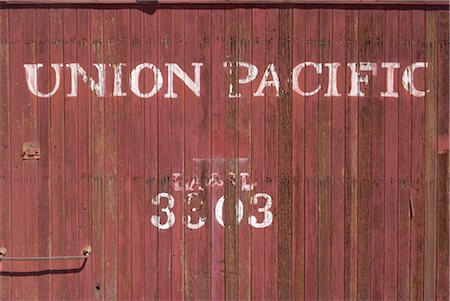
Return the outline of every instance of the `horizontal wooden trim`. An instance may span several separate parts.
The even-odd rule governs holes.
[[[111,5],[130,4],[180,4],[203,5],[228,5],[232,4],[251,5],[262,5],[266,4],[279,5],[286,4],[317,5],[373,5],[396,6],[412,5],[415,6],[450,6],[450,0],[432,0],[428,1],[424,0],[407,0],[403,1],[393,0],[370,1],[346,0],[337,1],[327,0],[137,0],[139,1],[133,0],[0,0],[0,3],[11,4],[49,4],[47,5],[56,4],[107,4]]]

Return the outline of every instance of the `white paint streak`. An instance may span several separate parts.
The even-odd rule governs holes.
[[[405,70],[402,77],[402,83],[404,88],[408,91],[409,91],[412,96],[419,97],[423,97],[429,92],[429,88],[425,91],[421,91],[416,89],[414,83],[414,78],[413,74],[416,69],[419,68],[427,68],[429,63],[425,62],[417,62],[408,66]]]
[[[43,93],[38,90],[37,77],[38,79],[38,70],[44,66],[41,62],[37,64],[25,64],[23,65],[25,69],[27,86],[30,92],[36,96],[44,98],[48,98],[54,95],[58,90],[60,86],[61,80],[61,69],[63,66],[63,64],[50,64],[55,73],[55,83],[53,88],[51,92],[47,93]]]
[[[225,67],[229,67],[229,75],[231,76],[233,71],[233,67],[232,69],[233,64],[234,64],[238,67],[243,67],[247,69],[247,76],[244,78],[238,80],[239,85],[240,84],[247,84],[251,82],[255,79],[256,79],[258,73],[258,69],[255,65],[245,62],[240,61],[233,63],[231,62],[224,62],[223,65]],[[239,98],[241,97],[241,93],[233,93],[234,90],[233,83],[230,83],[229,88],[229,93],[228,97],[231,98]]]
[[[314,90],[310,92],[306,92],[300,89],[298,79],[299,75],[303,68],[310,66],[314,68],[316,70],[317,74],[321,74],[322,72],[322,66],[319,62],[318,64],[314,62],[306,62],[299,64],[293,69],[292,78],[292,89],[297,93],[302,96],[311,96],[316,94],[320,91],[321,87],[320,83],[317,88]]]
[[[351,70],[351,90],[348,96],[355,96],[353,97],[361,96],[361,97],[365,95],[360,89],[360,84],[363,83],[367,85],[369,81],[368,74],[363,77],[360,76],[360,71],[372,71],[373,76],[377,75],[377,67],[376,63],[364,62],[360,62],[359,64],[357,63],[347,63],[347,65]]]
[[[122,90],[122,66],[126,66],[126,64],[124,63],[120,63],[118,64],[114,64],[112,65],[114,69],[114,87],[113,96],[124,97],[122,96],[127,96],[127,93]]]
[[[273,221],[273,215],[270,209],[272,206],[272,200],[271,196],[265,193],[256,193],[251,199],[251,203],[255,205],[258,203],[258,198],[263,198],[267,201],[266,202],[263,208],[257,208],[258,212],[264,213],[264,218],[262,222],[258,223],[256,217],[252,215],[248,217],[248,223],[252,226],[256,228],[263,228],[267,227],[271,225]]]
[[[164,97],[167,98],[177,98],[178,95],[174,92],[173,82],[174,80],[174,74],[182,80],[185,84],[196,96],[200,97],[200,67],[203,66],[203,63],[197,63],[195,62],[191,64],[194,68],[194,81],[180,68],[178,64],[174,63],[166,63],[165,65],[168,69],[168,90]]]
[[[216,219],[219,224],[223,227],[225,227],[224,223],[223,214],[223,209],[225,198],[223,195],[222,197],[220,197],[216,205],[215,210]],[[242,201],[239,198],[236,204],[236,224],[238,225],[242,221],[244,212],[243,213],[244,209]],[[227,227],[230,228],[229,224]]]
[[[161,88],[163,84],[163,77],[160,70],[154,65],[149,63],[143,63],[136,66],[132,71],[130,77],[130,88],[133,93],[139,97],[144,98],[149,98],[155,95]],[[151,91],[146,93],[142,93],[139,87],[139,79],[141,71],[146,68],[147,68],[153,71],[154,79],[154,83],[153,87]]]
[[[209,186],[213,187],[214,186],[223,186],[223,181],[220,177],[218,173],[212,173],[211,177],[208,182]]]
[[[338,92],[337,83],[337,70],[340,65],[340,63],[334,62],[332,63],[325,63],[325,65],[329,70],[328,84],[328,88],[326,94],[323,95],[326,97],[338,97],[342,95]]]
[[[271,65],[270,63],[264,73],[263,77],[257,90],[254,94],[254,96],[264,96],[263,90],[267,87],[275,87],[276,91],[276,96],[279,96],[279,89],[280,83],[277,72],[276,72],[274,64],[272,63]],[[269,75],[272,75],[273,80],[269,80]]]
[[[191,178],[191,180],[186,182],[185,186],[185,190],[188,191],[193,191],[196,184],[197,185],[198,185],[199,190],[202,191],[203,189],[200,184],[197,176],[195,176]]]
[[[174,173],[172,174],[173,190],[176,191],[181,191],[183,190],[183,186],[181,174],[179,173]]]
[[[199,217],[198,222],[194,224],[195,223],[191,223],[192,219],[191,215],[187,215],[187,227],[191,229],[198,229],[205,225],[206,221],[206,217]],[[193,198],[198,196],[198,193],[192,192],[188,194],[187,199],[186,201],[188,205],[190,205],[193,199]],[[195,207],[190,210],[193,212],[197,212],[201,209]],[[203,204],[203,201],[200,201],[200,208]]]
[[[398,98],[398,93],[394,91],[394,79],[395,69],[399,69],[400,68],[400,64],[399,63],[387,62],[383,62],[381,65],[382,68],[387,68],[387,77],[386,75],[387,91],[385,92],[381,92],[380,95],[382,97],[391,97]]]
[[[172,227],[175,222],[175,215],[171,210],[174,206],[175,201],[174,197],[170,194],[169,193],[161,192],[156,197],[152,199],[152,203],[159,206],[161,202],[161,198],[162,200],[164,198],[168,200],[168,205],[160,210],[165,213],[167,215],[167,219],[166,223],[162,224],[160,223],[161,219],[159,215],[153,215],[151,218],[151,223],[156,227],[163,230],[170,229],[168,228]]]
[[[242,172],[240,173],[241,179],[241,190],[244,191],[250,191],[254,189],[254,188],[257,184],[256,182],[252,183],[247,183],[247,179],[251,178],[250,177],[250,174],[246,172]]]
[[[83,82],[87,84],[91,90],[95,92],[98,97],[104,97],[105,95],[106,68],[106,64],[94,64],[94,65],[98,72],[98,83],[93,78],[88,76],[86,71],[77,63],[71,63],[65,65],[71,69],[71,92],[66,96],[71,97],[76,97],[78,88],[77,77],[80,76]]]

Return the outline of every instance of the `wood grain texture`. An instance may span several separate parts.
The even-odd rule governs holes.
[[[38,171],[38,162],[34,161],[23,162],[23,181],[19,202],[22,202],[23,208],[22,214],[18,217],[17,222],[22,224],[24,231],[24,256],[36,256],[38,245],[38,233],[37,229],[38,221],[37,217],[38,201],[36,197],[38,189],[37,181]],[[37,141],[38,110],[37,101],[37,97],[29,93],[26,90],[22,90],[22,119],[23,141]],[[22,28],[22,38],[24,42],[23,51],[23,63],[35,62],[38,59],[36,55],[39,47],[37,41],[37,32],[35,27],[27,26]],[[24,278],[23,283],[23,299],[32,299],[37,298],[38,292],[38,287],[36,282],[31,278]],[[33,24],[37,24],[36,10],[33,8],[23,9],[23,19]],[[24,266],[25,270],[36,270],[38,265],[37,262],[25,262]],[[48,24],[44,29],[46,33],[45,37],[48,38]],[[47,48],[47,58],[48,56],[48,47],[44,41],[44,48]],[[48,131],[46,141],[50,139]]]
[[[291,202],[292,226],[291,281],[291,286],[292,290],[291,295],[292,298],[298,300],[304,299],[305,287],[305,203],[305,118],[306,97],[292,93],[292,127],[291,132],[292,146],[292,197]],[[301,62],[305,60],[305,40],[306,28],[305,17],[306,11],[303,9],[293,9],[292,16],[292,66],[296,65],[296,62]],[[305,84],[306,78],[305,73],[301,73],[298,79],[298,83]]]
[[[105,276],[104,281],[104,295],[105,299],[111,299],[117,296],[117,278],[120,270],[118,266],[117,249],[118,237],[117,232],[118,228],[117,223],[118,212],[117,191],[118,186],[117,161],[117,141],[118,125],[117,121],[118,113],[118,98],[108,94],[105,100],[104,107],[104,130],[106,134],[104,138],[104,148],[105,153],[104,158],[104,226],[104,257],[104,274],[112,276]],[[117,25],[117,11],[113,9],[104,10],[104,59],[114,64],[118,64],[117,50],[118,46]],[[113,74],[107,74],[108,81],[106,85],[106,90],[111,90],[113,86]],[[144,204],[145,200],[141,200]]]
[[[318,121],[318,153],[319,157],[318,166],[318,281],[318,299],[331,299],[331,235],[332,231],[331,220],[331,188],[332,184],[331,157],[331,131],[332,109],[332,103],[330,98],[325,96],[324,93],[319,93]],[[332,39],[333,27],[332,10],[328,9],[323,9],[319,11],[319,22],[320,26],[318,40],[319,62],[328,62],[332,60]],[[325,71],[319,77],[319,84],[325,87],[329,79]]]
[[[360,96],[358,106],[358,206],[358,221],[357,246],[358,250],[357,259],[358,280],[357,293],[357,298],[366,300],[371,298],[371,248],[372,234],[371,227],[372,221],[371,217],[372,201],[372,107],[373,83],[374,77],[370,72],[366,72],[370,83],[360,89],[364,93],[365,97]],[[373,32],[373,12],[369,10],[361,10],[359,13],[359,39],[358,43],[359,51],[359,61],[368,62],[372,62],[372,53],[374,45]]]
[[[275,87],[269,87],[264,90],[265,100],[265,149],[264,167],[265,169],[265,192],[273,197],[278,196],[280,176],[278,172],[279,164],[279,160],[277,160],[279,153],[279,140],[280,130],[278,125],[280,116],[279,115],[278,106],[279,99]],[[278,291],[278,283],[275,279],[279,280],[278,268],[278,246],[279,242],[278,238],[279,214],[280,204],[278,201],[273,203],[271,210],[273,213],[273,221],[270,227],[264,228],[265,242],[264,252],[265,258],[265,272],[263,285],[266,291],[265,299],[272,300],[279,298]],[[274,8],[265,10],[266,16],[266,22],[264,28],[266,32],[265,39],[265,66],[276,62],[278,58],[278,49],[280,41],[280,36],[278,30],[278,25],[280,22],[278,10]],[[273,79],[271,74],[269,80]]]
[[[425,240],[424,283],[424,299],[432,299],[436,298],[436,234],[437,200],[437,155],[437,106],[438,102],[437,97],[438,94],[437,87],[438,80],[437,75],[438,68],[437,59],[437,13],[433,11],[426,11],[425,16],[426,23],[425,30],[425,59],[428,64],[425,82],[427,91],[425,106],[425,138],[424,142],[425,148],[425,226]]]
[[[344,270],[345,252],[345,161],[346,154],[345,151],[345,97],[334,97],[330,99],[332,103],[331,122],[331,222],[331,298],[341,300],[345,298]],[[345,54],[346,18],[345,10],[337,9],[333,9],[332,16],[332,25],[333,29],[332,36],[332,61],[341,62],[345,61]],[[345,82],[341,80],[336,84],[340,95],[345,95]],[[336,73],[341,78],[346,78],[346,67],[341,65]]]
[[[197,112],[197,103],[184,87],[180,79],[176,78],[174,82],[174,92],[179,95],[177,99],[164,101],[172,102],[170,119],[171,127],[171,168],[173,173],[181,172],[183,179],[190,179],[196,172],[194,157],[198,157],[198,135],[191,129],[196,127],[197,118],[196,114],[189,118],[190,112]],[[188,213],[187,191],[176,191],[172,188],[172,194],[177,202],[174,212],[179,218],[184,219],[184,223],[176,223],[172,228],[172,299],[181,299],[184,293],[185,298],[196,299],[195,291],[196,281],[189,283],[191,273],[196,274],[197,259],[195,255],[190,257],[187,251],[195,252],[198,248],[196,244],[190,245],[191,240],[196,241],[197,237],[193,236],[186,227],[186,217]],[[184,10],[178,10],[171,13],[172,22],[170,39],[169,43],[171,56],[171,61],[178,64],[192,77],[192,68],[188,62],[198,61],[195,56],[197,47],[187,47],[187,45],[198,45],[196,11],[188,12]],[[191,34],[187,35],[185,26],[186,22],[194,25],[190,29]],[[193,133],[191,139],[185,139],[185,131]],[[183,274],[183,266],[186,272]]]
[[[411,259],[412,254],[411,249],[411,227],[413,218],[411,209],[412,199],[412,114],[412,101],[411,96],[405,89],[399,89],[398,116],[398,184],[397,188],[398,192],[398,203],[397,207],[398,211],[397,219],[398,231],[398,246],[397,250],[398,254],[398,288],[397,299],[407,299],[410,295]],[[404,24],[404,26],[399,26],[399,39],[398,52],[399,60],[401,65],[411,61],[411,41],[412,37],[411,24],[412,20],[411,15],[411,11],[400,11],[398,14],[398,24]],[[400,73],[397,78],[400,78]]]
[[[265,180],[266,173],[264,169],[264,164],[260,164],[265,160],[265,154],[263,150],[265,146],[264,138],[266,129],[263,123],[265,112],[264,98],[252,95],[251,130],[251,155],[252,165],[251,176],[252,180],[258,184],[255,188],[254,193],[261,193],[266,191]],[[261,289],[261,285],[264,281],[265,274],[264,255],[264,245],[265,239],[263,230],[252,228],[252,254],[251,295],[253,299],[266,299],[266,294],[265,289]],[[264,29],[266,16],[265,15],[264,9],[252,9],[252,63],[259,66],[265,66],[265,51],[264,42],[266,33]],[[251,211],[252,215],[257,214],[257,206],[252,206]],[[252,92],[257,88],[257,83],[251,83]]]
[[[65,204],[64,179],[64,88],[60,92],[52,96],[49,105],[50,122],[49,135],[49,148],[51,183],[50,181],[51,199],[51,245],[51,253],[55,255],[65,254],[65,249],[66,240],[64,222],[66,202]],[[63,44],[61,42],[63,39],[63,14],[62,9],[50,9],[48,12],[50,18],[49,35],[49,51],[48,60],[51,62],[57,61],[64,62]],[[64,275],[52,275],[52,291],[51,298],[56,299],[61,299],[65,298],[66,292]],[[54,262],[50,267],[55,270],[62,270],[68,267],[64,262]],[[39,116],[38,119],[42,125],[48,124],[48,119],[43,116]],[[50,78],[49,88],[51,89],[55,82],[54,74]],[[73,248],[69,254],[76,254],[78,248]],[[47,21],[47,17],[43,17],[43,22]],[[40,101],[38,105],[44,105]]]
[[[11,204],[15,204],[11,208],[11,217],[10,230],[11,228],[10,254],[14,254],[14,256],[24,256],[25,247],[24,244],[24,229],[22,221],[23,211],[24,211],[22,194],[23,188],[23,163],[20,152],[11,152]],[[22,111],[24,105],[22,100],[23,98],[19,84],[24,84],[24,79],[19,75],[21,74],[10,69],[10,82],[18,85],[13,84],[10,88],[10,99],[14,100],[10,105],[9,109],[10,113],[10,142],[11,148],[16,150],[21,149],[23,141]],[[23,23],[23,12],[20,10],[11,10],[9,20],[10,52],[15,53],[10,58],[9,62],[10,66],[21,66],[23,63],[23,53],[22,46],[23,42],[22,32],[22,28],[13,25]],[[24,290],[22,278],[11,277],[11,284],[10,299],[24,299],[23,289]],[[11,270],[24,270],[25,266],[23,262],[13,262],[11,265]]]
[[[144,243],[145,215],[143,213],[145,198],[145,172],[143,163],[144,161],[144,112],[143,107],[144,105],[143,100],[133,94],[130,95],[131,117],[130,131],[131,157],[131,255],[131,299],[143,299],[145,283],[144,280],[144,267],[142,260],[144,249]],[[143,49],[144,45],[143,29],[144,25],[143,14],[141,13],[142,7],[130,10],[130,66],[135,66],[144,61]],[[145,73],[141,73],[140,81],[145,82],[141,79],[146,79]]]
[[[64,174],[65,212],[64,221],[66,242],[65,245],[65,254],[72,254],[79,249],[78,237],[79,229],[79,223],[78,210],[80,202],[78,195],[79,171],[79,157],[78,150],[79,146],[78,133],[78,97],[68,98],[64,97]],[[62,19],[72,26],[63,26],[64,47],[63,51],[64,55],[63,63],[68,63],[77,61],[77,17],[76,10],[72,8],[64,8]],[[65,275],[65,296],[69,299],[75,299],[79,298],[79,275],[75,273]],[[63,82],[64,92],[71,90],[71,81],[70,77],[65,77]],[[66,267],[74,268],[78,267],[77,263],[67,263]],[[49,281],[43,283],[44,289],[51,284]],[[47,299],[44,294],[43,299]]]
[[[384,261],[383,298],[388,299],[397,299],[397,284],[401,281],[398,277],[398,260],[404,260],[396,256],[389,256],[388,254],[400,253],[398,245],[398,228],[397,217],[400,216],[399,211],[399,207],[403,204],[398,203],[399,151],[399,99],[391,97],[384,97],[384,176],[384,213],[384,237],[385,247],[383,251],[384,255]],[[384,49],[384,61],[393,62],[399,61],[399,52],[398,48],[399,40],[399,20],[398,11],[391,12],[389,11],[385,13],[385,34],[384,39],[386,42]],[[393,89],[398,93],[400,86],[398,80]],[[399,79],[400,70],[395,70],[394,79]],[[384,76],[384,86],[386,87],[388,77]],[[404,161],[408,161],[407,156]]]
[[[198,127],[198,158],[205,158],[205,161],[200,161],[198,175],[203,190],[199,191],[200,207],[198,218],[202,217],[206,218],[206,222],[198,234],[198,245],[196,267],[198,274],[196,285],[198,299],[211,299],[211,263],[212,251],[210,247],[213,235],[212,230],[214,206],[212,188],[207,185],[209,175],[213,173],[212,154],[212,141],[213,137],[212,132],[212,85],[207,85],[202,87],[205,95],[200,99],[198,106],[198,114],[199,118]],[[210,80],[212,75],[212,58],[211,47],[213,43],[211,37],[213,25],[212,22],[212,12],[207,10],[198,11],[198,47],[197,54],[193,57],[200,62],[204,62],[201,76]],[[185,33],[188,34],[187,28]]]
[[[225,106],[225,112],[224,128],[225,132],[224,181],[224,204],[223,208],[224,232],[224,246],[225,300],[236,300],[238,297],[238,269],[239,259],[238,248],[239,234],[237,221],[238,191],[236,185],[233,184],[234,178],[232,175],[238,173],[238,114],[238,105],[234,99],[226,96],[226,92],[223,91]],[[236,8],[225,11],[225,30],[224,34],[225,48],[225,58],[232,62],[238,60],[238,47],[236,47],[239,39],[239,12]],[[225,87],[232,85],[236,89],[238,85],[238,74],[235,66],[232,66],[233,72],[224,78]]]
[[[252,141],[251,128],[251,111],[252,105],[251,100],[252,88],[252,84],[238,85],[237,91],[242,95],[238,102],[238,157],[247,159],[239,161],[238,166],[237,180],[238,196],[243,203],[244,217],[239,226],[239,230],[238,255],[239,259],[238,270],[238,298],[241,300],[247,300],[251,298],[251,274],[252,270],[251,257],[253,247],[252,242],[251,227],[248,223],[248,217],[251,211],[251,195],[254,191],[247,191],[243,189],[240,175],[246,173],[250,175],[245,181],[251,183],[253,182],[251,175],[252,168],[251,145]],[[252,10],[248,8],[240,8],[238,14],[239,14],[238,51],[238,61],[252,61]],[[246,78],[246,69],[240,68],[237,70],[238,78]]]
[[[424,299],[424,251],[425,243],[424,239],[425,231],[425,186],[424,171],[425,165],[424,160],[425,148],[424,150],[425,136],[425,102],[421,99],[417,97],[412,97],[412,112],[411,145],[414,146],[411,150],[411,161],[412,185],[410,205],[411,215],[411,266],[410,289],[410,299]],[[411,59],[414,61],[425,61],[425,12],[421,11],[413,11],[411,15],[412,22],[417,22],[418,25],[412,33],[411,52]],[[425,87],[425,76],[424,72],[418,72],[415,75],[415,83],[420,87]]]
[[[449,197],[449,186],[448,182],[449,176],[449,144],[448,140],[449,134],[449,91],[445,89],[439,89],[437,97],[438,98],[437,135],[437,198],[436,237],[437,243],[436,266],[436,275],[437,281],[436,286],[436,299],[441,300],[449,299],[450,292],[448,287],[449,279],[449,205],[448,201]],[[449,15],[442,11],[437,14],[437,42],[436,40],[438,70],[437,68],[438,87],[446,86],[449,82],[449,53],[446,49],[446,44],[448,44],[449,30],[447,25],[449,21]]]
[[[0,91],[2,91],[0,98],[0,105],[3,109],[0,110],[0,144],[3,150],[3,155],[0,159],[0,205],[3,209],[0,211],[0,215],[3,225],[0,229],[0,241],[4,242],[6,248],[11,249],[11,242],[12,238],[11,227],[11,212],[12,208],[11,203],[12,173],[11,160],[12,156],[11,149],[11,141],[10,137],[11,133],[11,109],[10,97],[11,93],[10,84],[10,36],[9,32],[11,15],[8,10],[4,9],[0,11],[0,40],[4,41],[0,45],[0,63],[3,72],[0,73]],[[0,299],[7,299],[11,298],[11,277],[0,277]],[[0,271],[11,269],[11,264],[6,262],[0,262]]]
[[[371,140],[372,167],[371,174],[372,178],[371,185],[371,240],[370,244],[371,248],[371,299],[383,299],[384,293],[384,272],[385,268],[384,264],[385,250],[384,232],[385,228],[384,216],[385,188],[385,167],[383,163],[385,160],[385,109],[386,99],[382,98],[380,92],[385,86],[386,79],[385,72],[379,71],[373,75],[371,85],[373,90],[371,96],[372,109]],[[386,36],[385,35],[385,11],[377,10],[373,10],[373,27],[371,43],[373,44],[371,61],[376,63],[379,68],[385,59]],[[391,210],[396,208],[389,208]]]
[[[358,264],[357,256],[358,240],[358,192],[359,188],[358,159],[358,120],[359,116],[358,105],[358,98],[347,96],[345,110],[345,150],[346,154],[345,161],[345,237],[345,252],[349,255],[345,257],[345,299],[350,299],[354,300],[357,298],[358,280],[357,268]],[[346,11],[345,21],[346,27],[346,61],[354,61],[358,60],[358,54],[359,38],[358,34],[359,18],[357,11]],[[345,85],[347,92],[350,88],[348,81],[351,77],[350,72],[346,71],[347,84]]]
[[[306,179],[305,188],[305,299],[318,299],[318,281],[317,276],[318,260],[317,256],[318,244],[317,236],[318,228],[318,163],[319,159],[318,152],[318,95],[306,97],[305,144],[305,175]],[[318,33],[319,11],[315,9],[308,12],[305,17],[306,27],[306,32],[305,61],[317,61],[319,56],[318,43]],[[309,91],[314,89],[319,84],[319,77],[310,69],[306,76],[305,90]]]
[[[225,115],[226,110],[225,99],[225,92],[222,90],[225,85],[225,75],[221,62],[225,61],[225,39],[222,37],[225,29],[225,10],[211,11],[211,47],[212,65],[211,75],[212,119],[212,170],[223,177],[225,174],[225,160],[219,160],[226,157],[225,150]],[[211,299],[225,299],[225,262],[224,229],[215,219],[215,211],[211,209],[210,216],[211,223]],[[223,186],[211,186],[212,198],[216,203],[225,192]]]
[[[285,300],[292,299],[292,293],[291,289],[292,285],[291,266],[293,261],[292,254],[292,148],[292,91],[286,82],[280,83],[280,97],[278,101],[278,162],[278,212],[277,216],[278,232],[278,299]],[[292,10],[280,10],[278,17],[279,22],[278,33],[278,59],[279,77],[288,79],[291,73],[289,70],[292,65],[292,38],[291,34],[292,26]]]
[[[50,104],[47,102],[37,102],[38,112],[38,136],[43,154],[42,158],[39,162],[39,176],[38,183],[39,187],[38,198],[39,201],[38,206],[38,227],[39,233],[47,233],[39,241],[38,254],[42,256],[48,256],[51,251],[51,192],[51,153],[52,149],[50,145],[51,141],[50,132],[51,127],[50,116]],[[47,65],[50,61],[50,51],[49,47],[50,33],[48,18],[49,20],[49,11],[37,11],[36,34],[36,38],[39,42],[40,47],[37,52],[37,60],[42,62]],[[51,275],[45,275],[39,279],[38,288],[38,294],[39,298],[51,298],[52,292],[51,286],[52,280]],[[49,67],[48,72],[48,76],[43,82],[43,89],[49,90],[51,85],[51,71]],[[47,262],[38,263],[39,269],[47,269],[51,268],[51,263]]]
[[[131,294],[132,273],[131,271],[132,263],[130,254],[131,252],[131,245],[128,240],[131,235],[131,166],[130,162],[131,150],[130,138],[131,132],[130,126],[131,114],[130,94],[126,96],[118,98],[118,108],[117,125],[118,129],[117,136],[117,154],[118,192],[117,190],[118,198],[118,261],[117,263],[120,269],[117,280],[118,299],[131,299]],[[122,25],[117,28],[118,43],[117,50],[117,57],[118,61],[128,63],[130,60],[130,10],[117,10],[117,22]],[[130,82],[125,79],[125,84]]]
[[[445,6],[377,4],[365,1],[357,5],[327,5],[313,1],[300,5],[275,2],[267,6],[250,2],[245,5],[221,4],[196,5],[196,1],[180,6],[141,4],[0,6],[0,150],[0,246],[7,249],[6,257],[78,255],[85,245],[93,246],[92,256],[86,261],[0,261],[0,299],[12,300],[43,299],[198,300],[425,299],[447,300],[449,295],[448,114],[448,12]],[[28,160],[22,156],[23,143],[38,142],[41,158]],[[393,70],[393,90],[399,97],[385,94],[390,83],[388,62],[399,62]],[[330,95],[331,62],[336,63],[336,94]],[[105,68],[105,94],[99,95],[99,63]],[[196,67],[192,63],[200,63],[200,96],[194,92]],[[174,197],[174,208],[168,208],[168,198],[162,196],[159,204],[154,204],[162,191]],[[167,222],[169,212],[175,215],[174,225],[166,229],[156,227]],[[274,214],[269,226],[259,228],[254,224],[269,220],[264,211]],[[33,75],[25,64],[36,64],[37,83],[33,84]],[[273,202],[267,210],[261,193],[270,196]],[[349,95],[356,82],[363,95]],[[306,61],[318,65],[305,65],[298,74],[292,71]],[[156,84],[156,93],[148,98],[137,92],[149,93]],[[413,95],[412,83],[418,92],[427,90],[424,96]],[[357,63],[358,74],[352,74],[350,63]],[[409,70],[417,61],[427,66]],[[191,229],[198,221],[205,221],[199,229]],[[59,89],[52,91],[61,72]],[[219,200],[224,200],[222,211],[217,210]],[[171,86],[178,97],[169,98]],[[162,83],[156,78],[153,71],[161,73]],[[136,82],[137,66],[143,67]],[[75,63],[85,70],[72,70]],[[258,71],[248,73],[252,64]],[[34,89],[50,96],[43,98]]]

